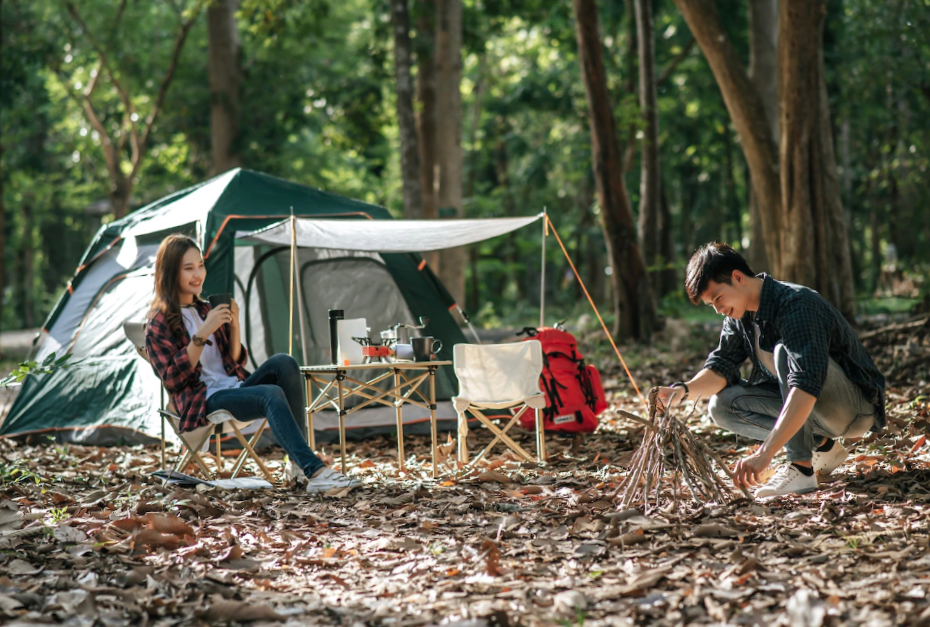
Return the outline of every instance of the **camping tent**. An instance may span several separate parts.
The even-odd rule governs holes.
[[[100,229],[85,253],[74,276],[43,327],[37,357],[72,352],[76,367],[28,378],[0,430],[0,436],[46,433],[58,441],[98,444],[151,442],[161,431],[158,407],[161,388],[150,367],[136,355],[120,328],[126,320],[143,320],[152,299],[154,253],[166,234],[185,231],[202,244],[208,272],[203,294],[233,292],[245,311],[244,341],[249,349],[253,367],[272,354],[288,350],[288,292],[289,248],[272,243],[236,242],[236,231],[251,232],[290,217],[365,220],[390,220],[387,210],[245,169],[237,169],[166,197]],[[424,333],[443,340],[442,359],[451,359],[452,345],[466,340],[449,312],[456,303],[417,253],[386,253],[301,247],[298,254],[305,318],[303,328],[295,330],[314,347],[310,362],[328,363],[325,317],[327,308],[345,309],[347,317],[365,317],[374,333],[397,321],[412,324],[421,316],[430,318]],[[391,428],[393,410],[357,412],[355,438]],[[448,400],[457,389],[450,367],[440,371],[437,380],[440,418],[455,417]],[[314,419],[318,442],[334,437],[335,417]],[[405,421],[415,426],[427,418],[414,407],[405,410]]]

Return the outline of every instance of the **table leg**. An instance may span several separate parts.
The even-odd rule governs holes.
[[[306,414],[307,440],[309,448],[315,452],[315,435],[313,425],[312,407],[313,401],[313,379],[309,377],[305,377],[306,397]]]
[[[394,387],[397,393],[397,397],[394,401],[396,418],[398,457],[398,471],[399,473],[405,470],[405,460],[402,409],[403,403],[401,391],[399,387],[401,383],[400,378],[400,370],[394,369],[393,379]]]
[[[436,405],[435,392],[435,379],[436,367],[430,367],[429,372],[429,398],[430,416],[432,456],[432,477],[435,478],[438,476],[438,470],[437,431]]]
[[[338,370],[336,374],[337,382],[339,416],[339,424],[340,442],[342,466],[341,471],[344,475],[347,471],[346,448],[345,419],[346,412],[344,408],[344,397],[343,382],[345,378],[345,373]]]

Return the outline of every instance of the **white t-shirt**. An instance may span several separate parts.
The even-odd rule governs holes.
[[[205,385],[207,399],[217,391],[241,387],[242,382],[237,377],[227,374],[223,364],[223,360],[218,348],[215,336],[211,334],[208,338],[213,345],[204,344],[200,359],[201,369],[201,380]],[[193,308],[183,307],[181,311],[183,320],[186,328],[191,337],[196,334],[202,326],[204,322]]]
[[[759,325],[755,321],[754,315],[753,320],[755,339],[755,352],[760,363],[774,376],[776,376],[776,370],[774,356],[773,352],[763,350],[760,346],[760,338],[761,334]]]

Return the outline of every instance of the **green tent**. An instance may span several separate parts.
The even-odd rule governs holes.
[[[202,243],[208,274],[203,294],[231,292],[244,309],[244,338],[253,366],[273,354],[288,351],[288,291],[290,252],[287,247],[238,241],[235,233],[253,231],[290,217],[359,220],[391,220],[385,209],[245,169],[237,169],[167,197],[102,227],[85,253],[74,276],[43,327],[37,357],[70,352],[79,365],[47,375],[29,377],[0,429],[0,437],[46,433],[57,441],[98,444],[151,442],[160,435],[160,385],[150,366],[137,355],[121,330],[123,322],[144,320],[153,295],[153,263],[159,243],[167,234],[184,231]],[[328,308],[344,309],[347,318],[366,318],[373,334],[396,322],[415,324],[419,317],[430,318],[424,333],[443,340],[440,359],[451,359],[453,345],[466,340],[450,312],[456,303],[417,253],[378,253],[301,247],[298,252],[304,325],[294,329],[294,355],[306,341],[310,363],[329,363],[327,313]],[[354,414],[348,435],[356,438],[395,430],[392,408],[366,408]],[[455,414],[448,400],[457,389],[451,368],[443,368],[437,377],[440,425],[451,430]],[[314,421],[317,442],[336,439],[337,418],[324,413]],[[410,405],[404,408],[405,432],[427,429],[427,411]]]

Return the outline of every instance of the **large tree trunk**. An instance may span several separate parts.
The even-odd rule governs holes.
[[[604,234],[612,269],[612,298],[616,319],[614,334],[620,337],[646,339],[656,327],[656,308],[645,263],[636,239],[636,228],[624,180],[622,153],[609,96],[598,29],[598,15],[595,0],[573,0],[579,56],[588,104],[592,151],[592,160]]]
[[[819,98],[820,136],[819,141],[822,159],[822,170],[825,212],[822,219],[827,222],[827,230],[830,235],[829,245],[829,266],[818,269],[821,274],[820,284],[823,288],[823,293],[849,321],[855,324],[855,292],[851,254],[849,220],[842,201],[842,191],[839,178],[834,143],[832,119],[830,111],[822,46],[818,55],[819,76]]]
[[[660,254],[661,248],[659,225],[661,177],[660,170],[658,115],[655,76],[654,36],[653,19],[651,7],[652,0],[634,0],[637,31],[639,71],[639,100],[643,124],[640,189],[639,222],[639,242],[648,268],[665,264]],[[661,281],[661,270],[654,270],[649,273],[658,296],[664,295],[664,288]]]
[[[402,182],[405,217],[409,219],[423,219],[422,189],[420,179],[419,145],[413,105],[413,84],[411,76],[411,46],[409,34],[410,26],[407,0],[391,0],[391,12],[394,35],[394,46],[397,108],[400,138]]]
[[[777,143],[778,137],[777,45],[778,23],[778,0],[749,0],[749,40],[750,44],[749,67],[749,75],[761,97],[772,136]],[[750,266],[755,272],[771,271],[766,251],[763,225],[754,191],[750,189],[750,245],[746,256]]]
[[[462,0],[437,0],[436,25],[436,54],[435,58],[437,110],[443,113],[436,116],[436,137],[439,186],[438,193],[438,203],[440,218],[456,218],[461,216],[463,193],[462,114],[460,84],[462,69],[461,51],[462,41]],[[457,303],[464,304],[465,288],[465,250],[461,247],[441,251],[439,274],[440,278]]]
[[[213,0],[208,7],[208,62],[211,112],[211,148],[213,164],[212,173],[216,175],[242,165],[238,147],[240,107],[240,64],[239,51],[240,45],[235,14],[238,8],[238,0]]]
[[[419,110],[416,117],[419,152],[422,217],[426,219],[435,219],[439,216],[436,192],[436,88],[434,62],[435,52],[435,4],[429,0],[425,0],[419,7],[416,44],[417,70],[416,96],[419,103]],[[438,251],[423,255],[434,271],[438,273],[440,260]]]
[[[721,23],[714,0],[675,0],[711,68],[739,137],[749,167],[753,189],[756,198],[770,265],[777,269],[781,262],[779,247],[781,192],[778,168],[778,148],[771,132],[762,98],[750,79]]]
[[[842,209],[822,60],[822,43],[826,0],[781,0],[779,20],[779,108],[781,175],[783,214],[781,279],[814,287],[849,319],[854,320],[851,267],[845,221]]]

